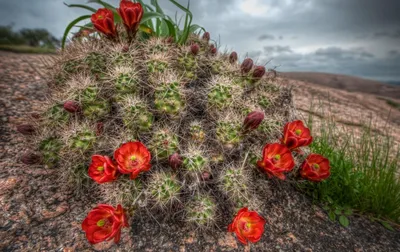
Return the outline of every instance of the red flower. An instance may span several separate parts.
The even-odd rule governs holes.
[[[118,149],[114,153],[114,158],[118,164],[118,169],[121,173],[126,174],[131,174],[129,178],[134,179],[140,174],[138,173],[150,170],[151,164],[150,165],[151,155],[145,145],[140,142],[126,142]]]
[[[107,37],[114,38],[117,36],[117,32],[116,28],[114,24],[114,18],[113,13],[111,10],[104,8],[100,8],[96,13],[92,14],[91,19],[92,22],[96,30],[106,35]]]
[[[139,3],[134,3],[128,0],[122,0],[120,3],[120,8],[117,8],[117,11],[121,17],[128,32],[128,33],[132,33],[135,34],[140,24],[140,21],[143,15],[143,9],[141,4]]]
[[[120,239],[121,231],[122,227],[128,227],[128,223],[127,218],[121,205],[118,205],[116,210],[113,206],[103,204],[99,204],[96,208],[92,209],[82,223],[82,228],[85,232],[88,240],[91,244],[95,244],[104,241],[108,241],[114,238],[114,242],[118,243]]]
[[[291,171],[295,165],[294,160],[290,151],[286,146],[278,143],[268,144],[264,146],[263,153],[263,158],[256,163],[264,172],[266,172],[269,177],[275,176],[282,180],[283,180],[287,177],[282,173]]]
[[[300,173],[302,177],[312,181],[319,182],[329,177],[330,175],[330,169],[329,160],[326,158],[318,154],[310,154],[306,159],[301,166],[301,168]]]
[[[297,120],[286,124],[284,128],[284,136],[281,140],[281,143],[286,145],[290,150],[295,150],[300,147],[309,145],[312,141],[312,137],[310,134],[310,130],[304,126],[303,122],[299,120]]]
[[[233,221],[228,227],[228,232],[235,232],[237,237],[242,244],[247,245],[247,240],[254,243],[259,241],[264,231],[264,226],[266,222],[264,218],[260,216],[257,212],[253,211],[248,211],[248,207],[243,207],[245,208],[240,209]]]
[[[89,177],[90,177],[95,181],[100,184],[113,181],[117,178],[117,168],[116,166],[108,156],[94,155],[92,157],[92,161],[89,167],[88,172]]]
[[[245,131],[257,129],[261,123],[264,119],[265,115],[264,116],[264,112],[257,110],[250,112],[246,117],[244,121],[243,127]]]

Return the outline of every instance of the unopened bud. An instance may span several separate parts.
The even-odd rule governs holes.
[[[80,111],[81,109],[81,108],[78,102],[74,101],[66,101],[63,106],[65,110],[71,113],[75,113]]]
[[[199,45],[195,43],[196,44],[192,44],[190,48],[191,51],[193,55],[197,55],[200,49]]]
[[[203,181],[210,181],[208,180],[212,179],[212,177],[210,173],[205,171],[204,173],[203,171],[201,177]]]
[[[251,58],[246,58],[242,63],[241,65],[241,69],[242,73],[246,73],[245,74],[249,73],[253,66],[253,60]]]
[[[122,49],[122,53],[123,51],[125,53],[129,51],[129,45],[124,45]]]
[[[216,55],[217,53],[217,48],[213,45],[211,45],[211,47],[210,51],[212,55]]]
[[[96,134],[97,136],[101,135],[104,131],[104,123],[102,122],[97,122],[96,127]]]
[[[32,125],[28,124],[24,124],[22,125],[18,125],[17,127],[17,131],[24,135],[33,135],[35,132],[35,127]]]
[[[264,66],[256,66],[253,72],[253,78],[257,79],[261,79],[264,75],[266,72],[266,70]]]
[[[265,117],[264,112],[256,110],[257,111],[250,112],[246,117],[244,121],[243,128],[245,131],[257,129]]]
[[[169,164],[173,169],[177,169],[181,166],[183,162],[182,159],[178,153],[175,153],[169,156]]]
[[[234,63],[237,61],[238,57],[237,53],[234,51],[230,54],[229,58],[229,62],[233,64]]]
[[[209,32],[205,32],[203,35],[203,39],[207,41],[207,43],[210,39],[210,33]]]
[[[31,152],[24,154],[20,159],[22,163],[29,165],[37,164],[40,163],[41,159],[42,158],[38,155]]]
[[[167,43],[170,44],[174,43],[174,38],[172,37],[168,37],[166,40]]]

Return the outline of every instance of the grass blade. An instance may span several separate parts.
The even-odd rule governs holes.
[[[68,6],[66,7],[75,8],[80,8],[88,10],[92,12],[96,12],[96,9],[95,9],[91,7],[86,5],[76,4],[68,4],[64,2],[64,5]]]
[[[65,47],[65,43],[68,35],[71,29],[78,23],[86,19],[90,19],[91,17],[91,15],[83,15],[85,16],[81,16],[70,22],[68,26],[66,28],[63,36],[62,41],[61,47],[63,48]]]

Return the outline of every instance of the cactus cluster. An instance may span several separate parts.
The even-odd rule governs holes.
[[[216,225],[228,205],[229,217],[242,206],[256,206],[257,196],[254,192],[258,183],[266,183],[255,170],[255,163],[266,143],[276,139],[285,121],[289,121],[291,103],[287,100],[289,90],[274,83],[274,79],[265,75],[265,68],[256,66],[250,58],[239,64],[237,53],[220,53],[207,36],[202,37],[192,34],[186,43],[178,44],[164,38],[154,38],[130,41],[122,36],[119,41],[93,37],[72,43],[62,52],[54,63],[52,80],[49,84],[52,93],[48,106],[35,121],[32,128],[26,130],[32,143],[32,151],[21,159],[26,163],[44,162],[50,169],[59,169],[67,179],[62,181],[73,183],[83,192],[100,191],[101,202],[112,204],[122,204],[125,208],[138,213],[143,207],[164,214],[180,207],[182,220],[204,228]],[[126,141],[141,141],[149,150],[152,157],[150,170],[142,173],[134,180],[130,180],[128,174],[123,174],[115,181],[98,185],[86,175],[93,154],[106,155],[112,158],[115,150]],[[251,122],[245,121],[246,116],[252,111],[260,111],[251,115]]]

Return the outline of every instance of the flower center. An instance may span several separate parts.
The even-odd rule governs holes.
[[[295,134],[299,136],[302,132],[302,130],[298,129],[296,131],[295,129]]]
[[[130,166],[132,167],[133,166],[137,166],[138,164],[137,157],[134,155],[129,158],[130,160]]]
[[[106,220],[102,219],[98,221],[97,224],[98,227],[101,227],[105,225],[105,221]]]
[[[102,171],[104,171],[104,167],[103,166],[99,166],[98,168],[97,166],[97,170],[101,172]]]
[[[280,154],[276,154],[274,157],[274,158],[276,161],[280,160],[281,156]]]
[[[312,165],[315,170],[319,170],[320,166],[317,164],[315,163]]]

